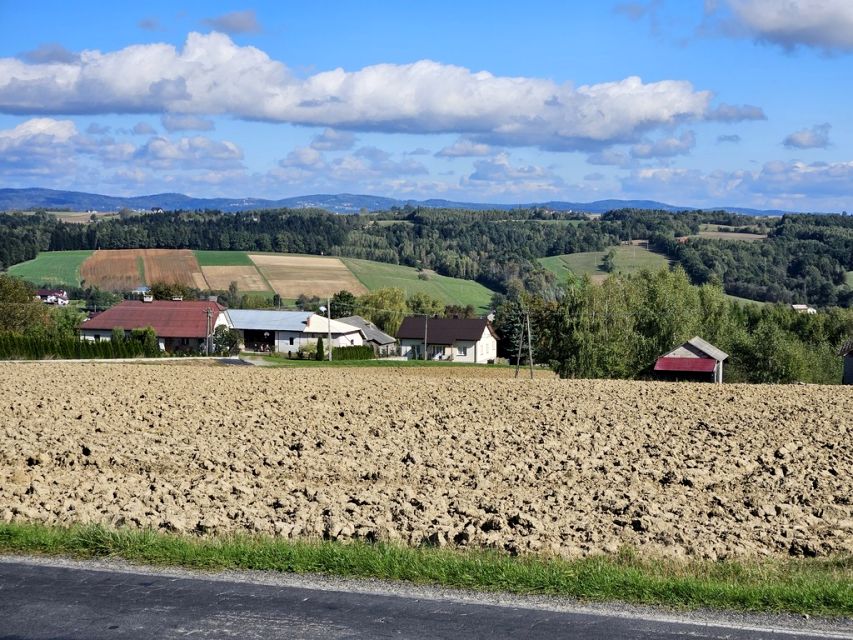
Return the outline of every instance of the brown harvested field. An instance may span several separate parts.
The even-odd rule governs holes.
[[[86,286],[96,286],[101,289],[112,291],[123,291],[133,289],[144,284],[144,278],[140,270],[141,265],[137,254],[131,250],[97,250],[88,258],[84,261],[80,268],[80,277]]]
[[[200,282],[204,282],[203,275],[200,281],[196,276],[201,276],[201,270],[192,250],[148,249],[139,249],[137,250],[129,250],[141,255],[144,263],[146,281],[149,285],[156,282],[176,283],[191,287],[197,287]]]
[[[729,240],[752,241],[752,242],[767,239],[765,234],[744,233],[715,231],[700,231],[697,237],[704,238]]]
[[[97,250],[81,265],[81,277],[89,285],[95,285],[102,289],[116,291],[130,290],[143,284],[151,284],[156,282],[178,283],[191,287],[202,289],[208,288],[193,252],[189,250],[149,249],[127,249],[123,250]],[[141,267],[144,277],[140,272]]]
[[[296,298],[301,294],[321,296],[330,296],[341,290],[347,290],[354,294],[359,295],[367,292],[366,288],[352,273],[340,259],[329,257],[298,256],[274,254],[253,254],[248,257],[255,263],[277,294],[284,298]]]
[[[853,387],[713,385],[610,381],[518,380],[410,375],[404,370],[222,368],[51,362],[0,365],[0,520],[54,523],[93,523],[200,533],[246,532],[298,538],[363,539],[497,548],[514,553],[540,552],[576,556],[633,546],[643,553],[702,558],[819,555],[853,552]]]
[[[211,290],[227,290],[232,281],[237,283],[238,290],[243,292],[258,291],[269,291],[269,288],[255,266],[205,266],[200,268]]]

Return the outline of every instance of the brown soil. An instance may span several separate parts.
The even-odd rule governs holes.
[[[317,537],[494,547],[514,553],[539,552],[573,555],[614,551],[626,543],[651,553],[697,557],[822,555],[853,550],[853,387],[710,385],[605,381],[507,380],[473,377],[434,377],[425,370],[197,368],[83,363],[0,364],[0,520],[28,520],[55,523],[87,522],[203,533],[242,531],[290,537]]]
[[[215,290],[227,290],[232,282],[236,282],[238,290],[242,292],[259,291],[270,291],[256,267],[252,266],[204,266],[202,271],[210,289]]]
[[[208,288],[193,252],[189,250],[145,249],[128,249],[124,250],[97,250],[81,266],[81,277],[87,285],[96,286],[102,289],[116,291],[127,291],[143,284],[143,273],[145,282],[150,285],[156,282],[179,283],[189,287]]]
[[[324,297],[333,295],[342,290],[346,290],[358,295],[368,292],[366,288],[353,274],[340,259],[331,257],[298,256],[275,254],[251,254],[250,258],[261,272],[275,292],[284,298],[295,298],[302,294]]]

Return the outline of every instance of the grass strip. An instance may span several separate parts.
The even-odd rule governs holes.
[[[111,557],[152,565],[166,565],[207,570],[262,570],[396,580],[486,591],[564,596],[588,600],[610,600],[682,608],[706,607],[735,610],[845,616],[853,615],[853,558],[766,560],[747,562],[721,561],[681,561],[642,558],[629,548],[614,556],[596,556],[573,560],[537,556],[515,557],[494,551],[423,547],[416,548],[358,542],[299,541],[237,535],[205,538],[175,535],[148,530],[110,529],[99,526],[52,527],[38,524],[0,523],[0,552],[73,556],[78,558]]]

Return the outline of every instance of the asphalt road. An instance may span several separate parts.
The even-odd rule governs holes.
[[[155,639],[194,637],[209,639],[301,638],[306,639],[367,638],[486,638],[496,640],[503,638],[668,639],[680,637],[726,639],[853,637],[845,632],[834,634],[803,630],[785,630],[678,621],[619,615],[488,604],[449,597],[418,597],[259,583],[246,580],[131,569],[88,568],[80,563],[56,563],[5,558],[0,563],[0,640],[91,640],[124,638]]]

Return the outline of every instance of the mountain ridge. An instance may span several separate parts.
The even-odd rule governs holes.
[[[632,200],[608,199],[588,202],[550,201],[507,204],[461,202],[442,199],[407,200],[364,194],[316,194],[290,197],[275,200],[258,198],[196,198],[179,193],[165,193],[124,197],[83,192],[38,188],[1,188],[0,193],[0,211],[29,210],[40,208],[79,211],[116,211],[122,208],[150,210],[160,208],[167,210],[180,210],[215,209],[227,212],[276,208],[318,208],[341,214],[351,214],[363,211],[377,211],[409,205],[436,208],[452,208],[473,210],[509,210],[519,208],[542,207],[557,211],[575,211],[589,213],[603,213],[610,210],[624,208],[657,209],[667,211],[721,210],[740,214],[776,216],[794,212],[776,209],[765,210],[743,207],[723,206],[704,208],[674,205],[652,200]]]

